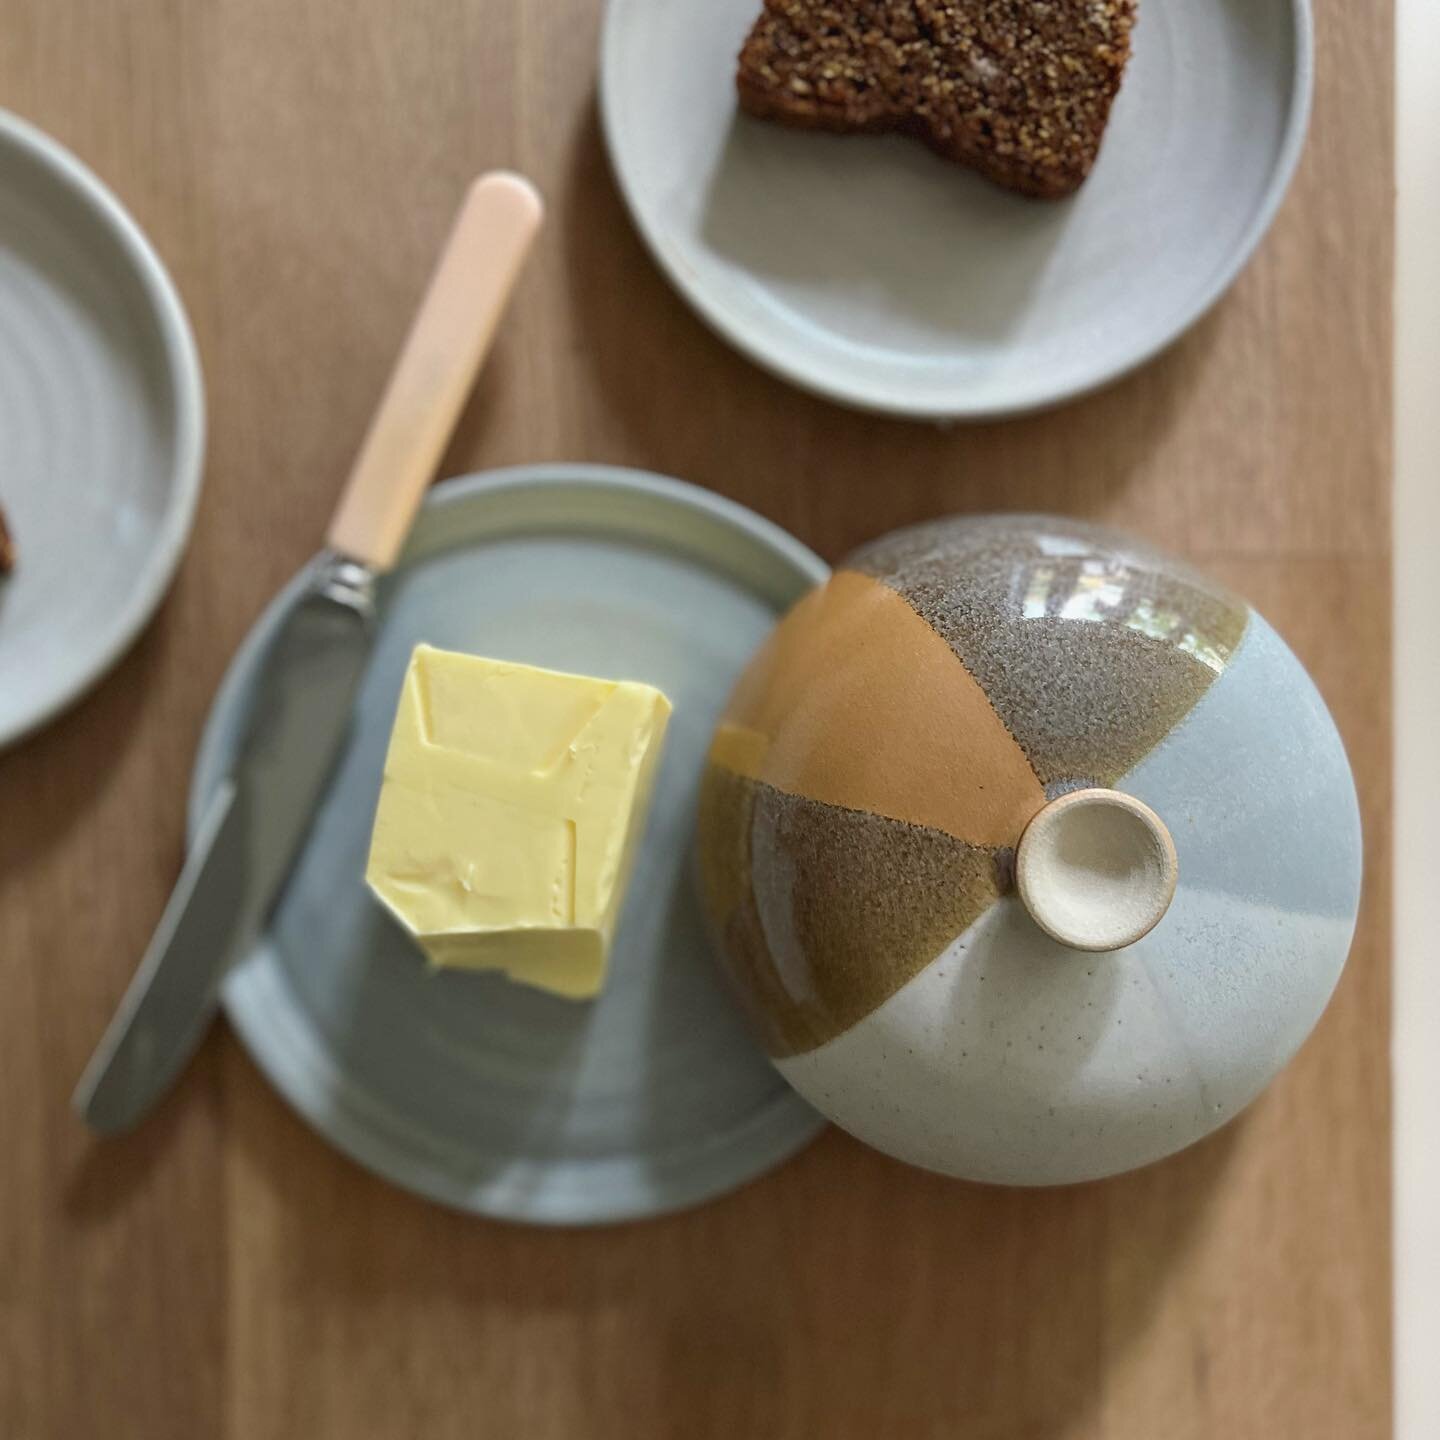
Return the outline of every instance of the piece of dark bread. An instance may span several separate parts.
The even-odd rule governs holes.
[[[1060,198],[1076,191],[1095,162],[1129,53],[1137,0],[764,0],[764,9],[740,52],[737,84],[742,109],[753,115],[798,127],[846,133],[898,130],[916,134],[944,156],[974,168],[1003,186],[1037,197]]]

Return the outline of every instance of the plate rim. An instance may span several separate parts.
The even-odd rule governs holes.
[[[155,324],[171,397],[171,436],[175,454],[170,469],[169,500],[131,594],[105,632],[102,642],[76,677],[9,722],[0,722],[0,750],[37,731],[88,693],[129,650],[169,589],[190,535],[202,486],[206,430],[206,408],[203,372],[194,336],[176,285],[154,247],[115,193],[68,148],[16,113],[0,107],[0,154],[8,150],[41,169],[88,212],[99,232],[135,278]]]
[[[1021,395],[1009,402],[971,403],[960,386],[949,400],[916,401],[893,389],[836,379],[833,371],[780,359],[696,277],[682,250],[638,201],[635,185],[623,159],[617,98],[623,86],[619,76],[619,32],[624,14],[646,0],[608,0],[601,34],[598,99],[602,131],[611,171],[633,225],[662,274],[712,332],[766,372],[802,390],[853,410],[935,422],[993,420],[1039,412],[1095,392],[1134,372],[1174,344],[1214,307],[1250,262],[1272,224],[1290,188],[1306,142],[1313,101],[1315,59],[1314,24],[1311,0],[1287,0],[1296,47],[1292,84],[1282,141],[1263,197],[1229,259],[1175,320],[1124,361],[1094,366],[1079,378]]]
[[[773,1106],[751,1116],[745,1131],[771,1135],[766,1165],[719,1186],[700,1178],[685,1186],[672,1183],[671,1200],[660,1209],[648,1208],[638,1200],[594,1212],[554,1202],[530,1210],[478,1204],[476,1187],[457,1181],[451,1185],[433,1160],[412,1153],[407,1164],[385,1131],[362,1122],[352,1109],[322,1110],[323,1078],[309,1054],[293,1054],[284,1036],[278,1036],[263,993],[277,981],[270,949],[262,940],[228,975],[220,993],[220,1005],[243,1050],[272,1089],[319,1138],[380,1179],[422,1199],[471,1216],[502,1223],[584,1228],[636,1222],[683,1212],[723,1196],[769,1173],[811,1143],[828,1124],[785,1084],[784,1102],[797,1101],[792,1122]],[[756,540],[818,584],[832,573],[826,561],[784,528],[740,503],[690,483],[635,468],[575,462],[538,463],[471,472],[439,482],[428,492],[423,507],[445,509],[482,495],[579,485],[660,499],[730,525]],[[187,801],[187,841],[192,840],[203,813],[205,772],[213,770],[221,717],[233,711],[240,695],[240,671],[286,605],[300,592],[313,565],[312,559],[289,580],[258,615],[229,662],[206,717],[191,770]]]

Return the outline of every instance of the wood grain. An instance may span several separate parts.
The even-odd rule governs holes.
[[[86,157],[129,203],[171,265],[196,322],[213,418],[208,481],[193,543],[172,595],[133,653],[85,704],[0,761],[0,1431],[6,1440],[447,1437],[966,1436],[970,1440],[1367,1440],[1389,1434],[1389,468],[1392,36],[1389,4],[1318,0],[1319,88],[1311,141],[1295,189],[1261,255],[1214,313],[1160,361],[1107,392],[1043,417],[946,431],[850,415],[774,384],[711,337],[661,282],[626,221],[599,142],[592,95],[599,0],[431,0],[417,7],[372,0],[0,0],[0,97]],[[228,655],[266,599],[315,545],[465,180],[492,164],[526,170],[548,196],[551,221],[446,467],[450,471],[555,457],[631,463],[699,481],[761,510],[832,557],[889,527],[947,511],[1036,507],[1111,519],[1191,556],[1253,598],[1311,666],[1340,723],[1358,774],[1369,841],[1365,905],[1353,959],[1328,1015],[1297,1061],[1243,1120],[1180,1158],[1114,1183],[1010,1194],[905,1171],[833,1133],[774,1177],[692,1215],[600,1234],[543,1233],[474,1222],[412,1201],[334,1155],[289,1114],[222,1030],[148,1128],[121,1143],[93,1143],[67,1111],[67,1096],[147,937],[180,861],[186,777],[204,713]]]

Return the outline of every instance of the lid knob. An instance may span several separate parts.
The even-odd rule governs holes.
[[[1165,823],[1147,805],[1119,791],[1091,788],[1068,793],[1048,803],[1032,817],[1021,838],[1015,863],[1021,900],[1038,926],[1060,943],[1086,952],[1113,951],[1138,941],[1157,924],[1171,904],[1179,873],[1175,846]]]

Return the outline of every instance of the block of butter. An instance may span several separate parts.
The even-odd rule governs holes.
[[[419,646],[410,660],[388,751],[366,875],[367,883],[436,965],[503,970],[512,978],[567,997],[586,998],[598,993],[645,818],[671,707],[663,693],[645,684],[600,680]]]

